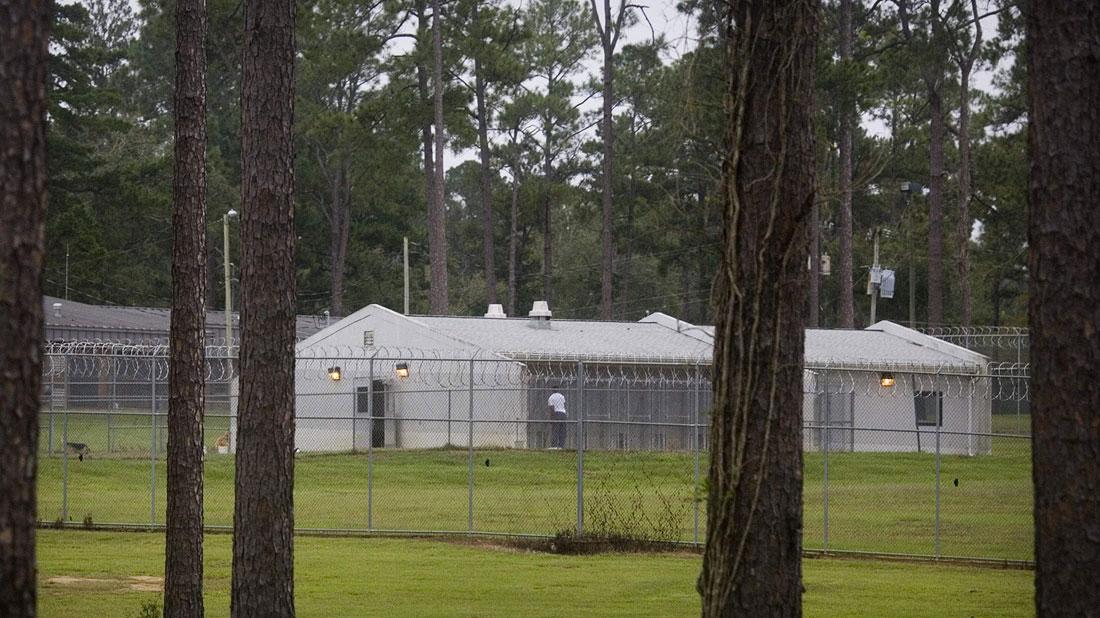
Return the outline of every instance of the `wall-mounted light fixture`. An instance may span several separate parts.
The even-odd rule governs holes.
[[[340,381],[342,378],[341,368],[338,366],[333,366],[328,369],[328,375],[332,381]]]
[[[409,375],[409,368],[407,362],[398,362],[396,365],[396,373],[399,378],[407,378]]]
[[[880,384],[882,387],[889,388],[895,386],[896,382],[893,373],[885,372],[880,375]]]

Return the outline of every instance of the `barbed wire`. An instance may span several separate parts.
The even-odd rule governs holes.
[[[521,360],[474,350],[435,350],[393,346],[367,348],[352,346],[312,346],[297,349],[295,376],[299,391],[331,395],[381,380],[397,390],[442,391],[470,388],[527,391],[563,389],[613,393],[638,390],[656,394],[688,391],[710,392],[713,367],[704,357],[659,358],[609,355],[598,359],[575,362],[566,355],[528,354]],[[803,390],[805,394],[848,394],[879,397],[912,397],[919,393],[940,393],[944,396],[1015,401],[1029,400],[1030,366],[1026,363],[941,364],[935,365],[818,359],[803,366]],[[50,385],[59,381],[133,383],[168,382],[167,346],[91,342],[51,344],[46,349],[43,373]],[[208,345],[205,378],[208,383],[229,383],[237,379],[240,366],[234,359],[235,348]],[[336,381],[351,385],[346,388],[333,385]]]

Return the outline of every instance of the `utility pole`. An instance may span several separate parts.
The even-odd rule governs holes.
[[[65,265],[65,292],[64,296],[66,300],[69,300],[69,246],[70,245],[66,244]]]
[[[404,315],[409,315],[410,309],[410,302],[409,283],[410,279],[409,274],[409,242],[407,236],[403,238],[403,264],[404,284],[403,288],[404,298]]]
[[[879,246],[880,228],[875,227],[873,231],[873,263],[871,268],[870,279],[869,292],[871,296],[870,313],[870,325],[876,324],[877,299],[879,294],[879,288],[881,281],[881,267],[879,263]]]
[[[223,251],[224,281],[225,301],[224,305],[225,311],[225,321],[226,353],[227,358],[231,357],[232,335],[232,307],[231,284],[231,270],[229,253],[230,249],[229,236],[229,217],[237,217],[237,211],[231,208],[223,217]]]

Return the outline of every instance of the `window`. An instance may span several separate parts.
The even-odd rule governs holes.
[[[914,395],[916,425],[919,427],[924,426],[942,426],[943,420],[942,393],[937,391],[917,391]]]

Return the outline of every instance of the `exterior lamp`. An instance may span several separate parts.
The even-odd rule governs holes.
[[[335,366],[328,369],[328,375],[332,381],[340,381],[342,378],[341,369],[339,366]]]
[[[885,372],[880,375],[880,385],[885,388],[889,388],[895,386],[896,381],[892,373]]]
[[[409,375],[409,368],[407,362],[400,362],[396,364],[396,373],[399,378],[407,378]]]

